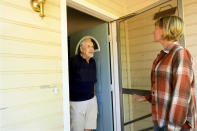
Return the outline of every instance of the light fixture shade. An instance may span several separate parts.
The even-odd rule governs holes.
[[[45,0],[32,0],[30,1],[32,9],[37,12],[40,12],[40,16],[42,17],[46,16],[44,14],[44,6]]]
[[[34,11],[39,12],[40,12],[40,5],[38,1],[39,0],[31,0],[31,6]]]

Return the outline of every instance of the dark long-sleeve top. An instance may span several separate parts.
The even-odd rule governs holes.
[[[89,63],[83,58],[82,59],[81,55],[76,55],[70,59],[69,66],[69,78],[70,96],[70,101],[81,101],[88,100],[94,97],[94,84],[95,84],[97,80],[96,75],[96,64],[94,59],[92,58],[90,58]]]

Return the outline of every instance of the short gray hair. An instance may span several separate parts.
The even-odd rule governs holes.
[[[91,38],[87,37],[88,38],[85,38],[81,41],[79,45],[81,46],[84,45],[85,41],[90,40],[88,41],[92,41]]]

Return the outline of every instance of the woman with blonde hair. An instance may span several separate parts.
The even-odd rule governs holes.
[[[194,75],[194,71],[192,67],[192,59],[190,54],[188,50],[181,46],[179,42],[182,37],[184,33],[184,25],[183,21],[180,17],[176,16],[166,16],[159,19],[155,22],[154,41],[160,43],[163,47],[163,48],[158,55],[154,61],[152,66],[151,77],[151,93],[145,96],[135,95],[136,101],[147,101],[151,102],[152,106],[152,116],[154,124],[154,131],[188,131],[196,129],[197,121],[196,122],[197,117],[195,95],[195,85],[194,81],[195,77]]]

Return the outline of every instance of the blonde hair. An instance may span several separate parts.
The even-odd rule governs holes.
[[[184,23],[182,19],[180,17],[176,16],[167,16],[160,18],[155,22],[155,26],[159,26],[163,31],[162,41],[163,40],[174,41],[176,41],[180,40],[184,33]]]

